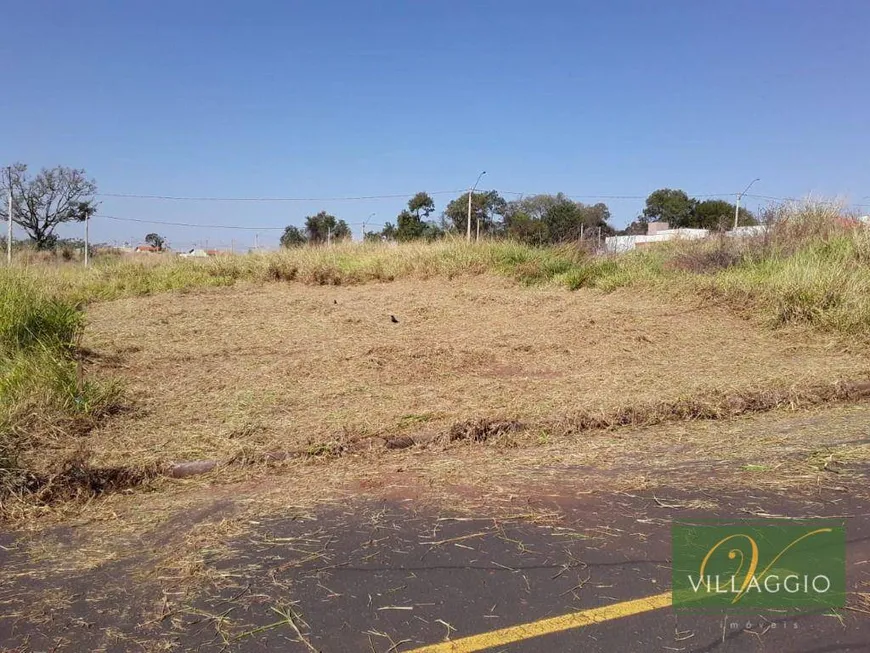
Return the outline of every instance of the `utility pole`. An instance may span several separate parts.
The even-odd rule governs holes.
[[[234,243],[234,239],[231,239],[231,254],[234,254],[234,248],[235,250]]]
[[[87,267],[89,266],[89,213],[86,213],[85,218],[85,235],[84,258],[84,266]]]
[[[13,227],[13,200],[12,177],[11,166],[7,168],[8,178],[8,215],[7,244],[7,264],[11,267],[12,259],[12,249]]]
[[[327,244],[328,247],[331,247],[331,227],[328,227],[328,231]]]
[[[256,253],[257,252],[259,251],[259,237],[258,239],[259,234],[257,233],[255,233],[255,243],[254,247]]]
[[[745,195],[752,185],[758,181],[760,181],[760,178],[756,178],[746,187],[742,193],[737,194],[736,206],[734,224],[734,228],[735,230],[738,226],[739,213],[740,203],[742,196]]]
[[[598,230],[597,237],[597,248],[600,249],[601,245],[601,226],[599,226],[597,232]]]
[[[468,199],[467,222],[467,241],[470,242],[471,240],[471,223],[472,201],[472,196],[482,176],[486,174],[486,171],[482,171],[479,175],[473,187],[469,191]],[[479,233],[479,222],[478,224],[478,235]]]

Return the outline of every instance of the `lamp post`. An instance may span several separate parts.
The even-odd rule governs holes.
[[[472,196],[482,176],[486,174],[486,171],[482,171],[479,175],[473,187],[469,191],[468,201],[467,220],[467,241],[470,242],[471,240],[471,223],[472,201]]]
[[[365,230],[366,224],[371,218],[375,217],[376,213],[373,212],[363,221],[362,226],[362,240],[364,243],[366,234]]]
[[[760,180],[760,178],[756,178],[741,192],[743,193],[738,193],[737,197],[735,214],[734,225],[734,229],[738,228],[739,211],[741,198],[745,195],[753,184]]]

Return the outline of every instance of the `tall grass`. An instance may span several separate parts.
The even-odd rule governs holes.
[[[0,277],[0,408],[0,477],[18,469],[20,452],[33,449],[37,441],[47,444],[66,431],[84,431],[90,422],[114,406],[118,398],[116,386],[85,379],[79,362],[75,356],[75,342],[84,322],[80,308],[70,301],[53,295],[27,276],[13,271],[5,271]]]
[[[166,255],[97,259],[92,267],[86,269],[78,265],[63,263],[27,265],[23,272],[36,282],[49,288],[56,294],[75,302],[87,302],[206,287],[225,286],[241,282],[293,281],[321,285],[343,285],[376,282],[387,282],[402,278],[454,277],[491,273],[504,275],[524,283],[546,282],[583,264],[589,256],[578,247],[536,248],[508,241],[490,241],[470,245],[461,240],[447,240],[435,243],[411,243],[394,246],[379,244],[339,244],[332,247],[306,247],[273,253],[218,257],[206,259],[186,259]]]
[[[713,299],[775,327],[800,323],[827,331],[870,336],[870,236],[865,228],[854,228],[843,220],[839,205],[814,201],[773,207],[766,214],[771,228],[761,236],[736,239],[723,236],[699,241],[675,241],[617,256],[593,255],[578,246],[535,247],[507,241],[487,241],[476,244],[453,238],[434,243],[411,243],[394,246],[379,244],[341,244],[330,247],[306,247],[278,252],[195,260],[169,256],[109,257],[86,270],[75,264],[34,264],[25,266],[21,274],[66,302],[80,303],[172,291],[181,291],[240,283],[294,282],[327,285],[341,285],[391,281],[403,278],[452,278],[490,273],[505,276],[526,284],[551,283],[572,289],[590,288],[608,292],[627,287],[639,292],[665,292]],[[68,310],[68,304],[47,304],[39,310],[47,312]],[[13,321],[19,330],[31,318]],[[15,337],[27,338],[26,330]]]
[[[43,313],[62,322],[71,304],[172,291],[181,291],[240,283],[294,282],[327,285],[341,285],[391,281],[403,278],[452,278],[490,273],[505,276],[526,284],[551,283],[572,289],[590,288],[608,292],[629,287],[638,292],[668,292],[714,299],[776,327],[795,323],[852,335],[870,335],[870,236],[865,228],[854,228],[843,220],[841,208],[831,203],[812,201],[773,207],[766,214],[771,228],[762,236],[738,239],[722,236],[699,241],[677,241],[614,256],[593,255],[578,246],[535,247],[507,241],[487,241],[476,244],[453,238],[434,243],[412,243],[397,245],[343,243],[332,247],[306,247],[278,252],[195,260],[170,256],[110,257],[87,269],[75,264],[32,264],[24,267],[21,274],[63,302],[40,304],[40,310],[13,320],[3,317],[8,329],[17,329],[15,338],[28,338],[29,320],[40,320]]]

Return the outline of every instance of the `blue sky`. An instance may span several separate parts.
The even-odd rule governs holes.
[[[86,168],[103,192],[189,196],[325,198],[466,189],[485,168],[484,187],[524,193],[561,192],[578,196],[644,196],[658,187],[678,187],[696,195],[734,193],[759,176],[754,193],[772,196],[826,195],[870,204],[866,162],[870,143],[870,37],[870,4],[864,0],[527,2],[501,1],[427,2],[274,2],[91,0],[76,2],[4,2],[0,164],[20,160],[35,168],[59,164]],[[302,223],[305,215],[325,209],[350,222],[394,220],[405,199],[266,203],[179,202],[101,197],[100,214],[137,219],[273,227]],[[92,228],[95,240],[140,240],[148,231],[157,230],[178,247],[207,240],[210,246],[250,245],[255,232],[161,226],[96,218]],[[642,199],[607,199],[616,226],[627,224],[642,209]],[[262,231],[261,243],[275,244],[280,231]],[[435,195],[438,211],[455,195]]]

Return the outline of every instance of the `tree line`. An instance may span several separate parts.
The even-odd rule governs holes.
[[[605,203],[585,204],[562,194],[537,194],[507,202],[496,190],[473,192],[470,197],[472,237],[503,237],[534,245],[557,244],[620,234],[646,234],[648,222],[665,221],[673,228],[695,227],[721,231],[733,225],[736,206],[721,199],[696,199],[681,190],[665,188],[656,190],[648,196],[642,213],[625,230],[617,231],[610,224],[611,212]],[[84,221],[97,212],[97,182],[88,178],[84,170],[58,166],[30,176],[26,164],[16,163],[0,171],[0,190],[12,196],[14,222],[25,231],[36,249],[49,249],[57,244],[56,227],[63,223]],[[427,192],[417,192],[391,223],[387,222],[381,230],[363,234],[366,240],[392,240],[402,242],[418,240],[436,240],[450,233],[465,235],[468,227],[469,194],[465,193],[449,202],[439,216],[435,217],[435,202]],[[353,238],[348,223],[324,211],[305,217],[304,227],[287,226],[279,241],[283,247],[344,241]],[[758,224],[755,215],[741,207],[738,222],[742,225]],[[149,234],[146,240],[160,250],[166,245],[164,239],[156,234]],[[4,201],[0,206],[0,218],[7,219],[6,205]]]
[[[494,190],[471,193],[471,236],[502,237],[536,245],[554,244],[596,239],[608,236],[646,234],[648,222],[667,221],[671,228],[702,228],[712,230],[725,230],[733,225],[736,206],[724,200],[691,198],[685,191],[665,188],[654,191],[647,197],[642,214],[624,229],[618,231],[610,225],[611,213],[606,203],[586,204],[573,200],[564,194],[537,194],[508,202]],[[387,222],[381,230],[365,233],[364,238],[369,241],[393,241],[436,240],[450,233],[465,235],[468,227],[469,197],[467,193],[450,201],[437,219],[433,219],[436,203],[427,192],[419,192],[412,197],[393,222]],[[285,247],[327,242],[324,225],[331,225],[333,241],[352,237],[345,223],[323,212],[306,218],[304,231],[292,226],[287,228],[280,242]],[[740,208],[739,225],[757,225],[756,217],[745,208]]]
[[[610,211],[604,203],[588,205],[572,200],[561,193],[554,195],[545,194],[535,195],[508,202],[495,190],[470,193],[472,237],[502,237],[521,241],[530,244],[553,244],[616,234],[609,223]],[[392,241],[437,240],[449,233],[466,235],[468,226],[469,194],[465,193],[449,202],[438,218],[433,218],[436,203],[427,192],[417,192],[392,222],[387,222],[381,230],[364,233],[366,241]],[[305,228],[288,226],[280,240],[283,247],[301,246],[306,243],[318,244],[326,241],[323,224],[332,226],[332,241],[351,237],[347,224],[324,212],[305,218]]]
[[[648,222],[667,222],[670,228],[695,228],[721,231],[733,227],[736,209],[736,205],[721,199],[708,199],[702,200],[691,197],[683,190],[665,188],[654,191],[647,197],[644,210],[622,233],[628,235],[646,234]],[[758,221],[751,211],[741,207],[739,211],[738,226],[757,225]]]

